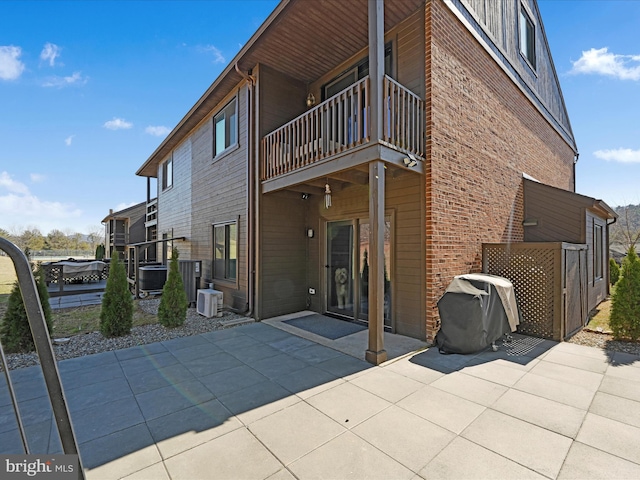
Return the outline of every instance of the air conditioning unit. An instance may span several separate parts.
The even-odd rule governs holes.
[[[197,300],[196,304],[197,308],[197,313],[208,318],[215,317],[222,317],[223,297],[223,292],[211,289],[199,289],[197,292]]]

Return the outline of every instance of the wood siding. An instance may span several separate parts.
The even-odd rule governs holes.
[[[172,186],[163,190],[162,163],[158,170],[158,221],[157,230],[159,239],[164,233],[169,237],[187,237],[187,242],[177,242],[173,245],[179,249],[180,257],[184,260],[192,259],[191,252],[191,210],[192,187],[191,139],[189,137],[173,151],[173,177]],[[158,258],[162,258],[162,243],[158,243]]]
[[[268,318],[279,315],[305,310],[307,306],[307,274],[306,259],[308,244],[318,239],[308,239],[305,234],[307,203],[301,199],[301,193],[283,191],[261,196],[260,246],[260,274],[259,298],[261,318]]]
[[[559,83],[542,23],[542,19],[535,0],[523,0],[519,1],[505,0],[458,0],[461,6],[474,21],[474,26],[483,32],[486,39],[490,41],[507,67],[515,73],[518,79],[524,83],[525,87],[533,93],[544,109],[550,114],[573,141],[572,131]],[[521,2],[527,7],[527,11],[532,14],[535,31],[535,46],[536,66],[532,69],[520,50],[519,37],[520,7]]]
[[[246,308],[248,300],[247,295],[248,284],[247,269],[247,248],[248,166],[247,89],[243,81],[240,87],[229,96],[212,112],[212,116],[192,134],[192,169],[193,173],[191,205],[191,212],[193,223],[191,228],[192,258],[203,260],[203,279],[214,282],[214,288],[223,291],[225,296],[225,304],[243,312]],[[213,279],[213,224],[228,222],[238,220],[237,268],[237,282],[227,282]],[[238,148],[232,148],[213,159],[213,124],[212,117],[236,96],[237,98],[238,128]]]
[[[392,298],[394,325],[397,333],[423,339],[425,338],[424,303],[425,282],[424,267],[424,190],[423,177],[415,174],[404,174],[397,177],[387,175],[385,189],[386,214],[393,216],[392,246],[393,256],[391,260],[392,270]],[[325,263],[325,239],[324,234],[327,221],[359,218],[366,219],[368,215],[368,185],[350,187],[334,192],[330,209],[325,209],[323,196],[310,196],[307,224],[315,229],[316,235],[309,243],[309,287],[316,289],[317,294],[311,297],[311,309],[320,312],[324,309],[324,298],[326,294]]]
[[[524,217],[526,221],[535,221],[537,225],[524,227],[524,242],[533,242],[562,241],[572,243],[586,243],[585,231],[584,202],[580,196],[573,193],[534,182],[524,179],[523,183],[524,187]]]

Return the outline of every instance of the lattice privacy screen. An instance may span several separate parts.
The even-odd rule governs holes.
[[[561,250],[557,248],[551,248],[527,247],[525,242],[520,244],[487,244],[483,246],[483,261],[485,273],[501,276],[509,279],[513,284],[522,318],[518,331],[524,334],[550,339],[554,338],[554,308],[562,308],[562,305],[554,305],[555,299],[554,291],[560,277],[561,273],[554,270],[556,255],[561,255]]]

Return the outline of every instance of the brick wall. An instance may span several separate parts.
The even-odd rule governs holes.
[[[527,173],[542,182],[564,189],[573,190],[573,151],[444,4],[442,0],[427,1],[425,12],[426,47],[425,52],[427,155],[426,184],[426,309],[427,339],[432,340],[438,328],[437,302],[454,275],[481,271],[481,244],[488,242],[523,242],[523,207],[522,174]]]

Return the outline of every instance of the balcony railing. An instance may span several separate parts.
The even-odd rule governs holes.
[[[158,202],[157,197],[147,202],[146,211],[145,225],[149,226],[148,224],[157,220],[157,204]]]
[[[267,180],[346,152],[371,141],[370,128],[370,94],[369,77],[366,77],[346,89],[264,137],[262,143],[262,163],[261,180]],[[424,158],[424,103],[420,98],[392,79],[385,76],[383,84],[384,112],[383,138],[379,139],[405,152],[420,158]]]

